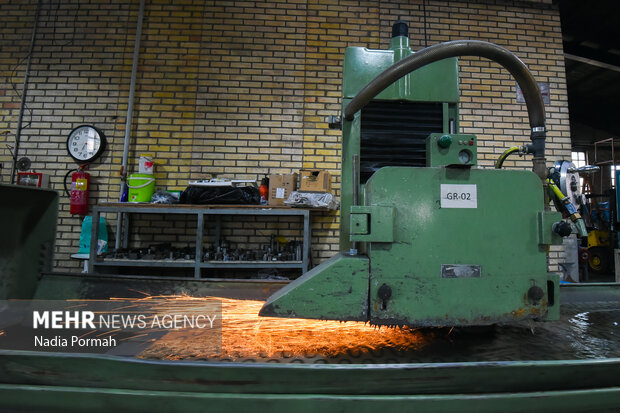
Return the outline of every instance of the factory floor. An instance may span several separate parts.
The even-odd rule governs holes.
[[[40,282],[38,298],[53,299],[81,298],[86,299],[123,299],[148,305],[155,298],[164,301],[162,305],[190,315],[200,310],[203,301],[214,299],[222,303],[222,334],[221,351],[212,351],[211,344],[200,332],[190,331],[159,333],[151,346],[147,337],[142,337],[131,356],[146,359],[151,359],[295,363],[413,363],[496,361],[505,360],[576,360],[620,357],[620,290],[613,285],[603,286],[570,285],[561,287],[561,317],[559,321],[527,321],[510,324],[468,328],[400,328],[378,327],[358,322],[347,322],[257,317],[265,298],[286,284],[281,281],[158,279],[139,277],[113,277],[48,274]]]

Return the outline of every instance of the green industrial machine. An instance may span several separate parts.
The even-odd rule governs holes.
[[[485,42],[458,41],[441,44],[413,53],[409,47],[406,23],[394,24],[390,50],[373,50],[357,47],[347,48],[344,63],[342,137],[341,252],[271,296],[260,313],[267,316],[366,321],[379,325],[440,326],[484,325],[527,319],[555,320],[559,317],[559,276],[547,272],[547,253],[550,245],[559,244],[572,231],[560,213],[549,209],[549,180],[544,155],[545,128],[543,103],[537,85],[527,67],[507,49]],[[481,168],[477,166],[477,136],[458,133],[458,70],[456,57],[465,55],[482,56],[498,62],[511,72],[523,90],[530,118],[532,143],[508,150],[500,159],[499,166],[508,155],[516,152],[533,155],[534,171]]]
[[[370,321],[379,324],[446,325],[482,324],[533,317],[552,319],[558,317],[558,276],[546,273],[545,256],[548,245],[560,241],[557,232],[567,232],[558,213],[547,211],[547,192],[564,203],[563,177],[548,182],[544,159],[544,115],[535,84],[508,52],[475,42],[456,42],[411,53],[403,25],[397,25],[391,51],[348,48],[345,62],[342,213],[342,252],[281,290],[282,280],[185,279],[164,277],[51,273],[59,196],[53,191],[0,185],[5,236],[0,257],[0,295],[1,299],[70,300],[105,300],[111,297],[135,297],[188,294],[192,296],[260,300],[275,292],[262,311],[264,315]],[[619,285],[563,285],[562,290],[564,326],[545,334],[530,335],[530,326],[503,326],[496,335],[466,339],[450,333],[448,349],[443,344],[400,355],[394,349],[345,352],[333,360],[308,354],[300,359],[283,353],[279,360],[267,354],[256,359],[160,360],[102,355],[0,349],[0,411],[40,412],[179,411],[329,412],[337,411],[514,412],[534,411],[555,412],[614,412],[620,404],[619,360],[607,345],[613,343],[620,291]],[[476,168],[477,137],[458,133],[458,88],[455,56],[473,53],[499,60],[511,68],[525,92],[533,132],[533,144],[506,151],[498,161],[498,166],[513,152],[534,154],[536,172]],[[562,360],[554,352],[560,343],[574,350],[574,359]],[[500,348],[514,339],[514,354],[487,349],[492,341]],[[550,343],[541,350],[529,338],[542,336]],[[565,203],[566,215],[578,219]],[[436,338],[434,328],[427,339]]]

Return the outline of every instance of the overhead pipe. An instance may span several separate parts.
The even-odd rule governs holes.
[[[135,96],[136,82],[139,59],[140,46],[145,8],[145,0],[140,0],[133,55],[131,76],[125,130],[122,162],[121,169],[121,184],[119,198],[123,196],[127,184],[126,180],[127,176],[128,157],[131,137],[132,121]],[[120,214],[117,220],[115,248],[119,249],[121,240],[120,235],[122,226],[122,222]]]
[[[348,121],[353,120],[356,113],[363,108],[366,104],[394,82],[413,71],[437,61],[449,58],[463,56],[479,56],[495,61],[508,70],[516,80],[522,90],[528,112],[532,143],[526,145],[527,153],[534,154],[533,169],[545,184],[547,172],[545,162],[545,141],[546,135],[544,103],[536,81],[527,67],[518,57],[508,50],[500,46],[488,42],[472,40],[458,40],[439,44],[423,49],[397,62],[381,73],[360,91],[344,109],[344,119]]]
[[[22,89],[22,93],[15,137],[15,145],[12,156],[12,165],[10,179],[12,185],[15,181],[15,173],[17,164],[18,154],[21,139],[21,135],[28,88],[32,56],[35,44],[41,7],[42,5],[42,0],[38,0],[37,6],[28,54]]]

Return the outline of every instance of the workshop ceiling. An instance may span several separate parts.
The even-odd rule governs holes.
[[[571,121],[608,132],[612,135],[620,135],[620,9],[620,2],[607,0],[592,2],[580,0],[556,0],[560,8],[567,81],[570,117]]]

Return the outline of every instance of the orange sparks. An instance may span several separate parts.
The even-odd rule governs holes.
[[[151,358],[182,359],[221,359],[236,360],[248,358],[272,359],[289,358],[336,357],[347,354],[358,356],[386,349],[398,351],[418,350],[428,342],[423,332],[408,328],[378,328],[362,322],[345,322],[265,317],[259,317],[258,313],[264,303],[260,301],[231,299],[215,297],[197,298],[182,296],[163,296],[138,299],[143,305],[146,300],[156,299],[157,303],[152,309],[157,311],[187,315],[204,313],[207,301],[219,300],[222,304],[222,324],[221,351],[217,347],[217,342],[213,338],[213,332],[198,329],[190,330],[171,331],[155,341],[150,347],[141,353],[140,357]]]

